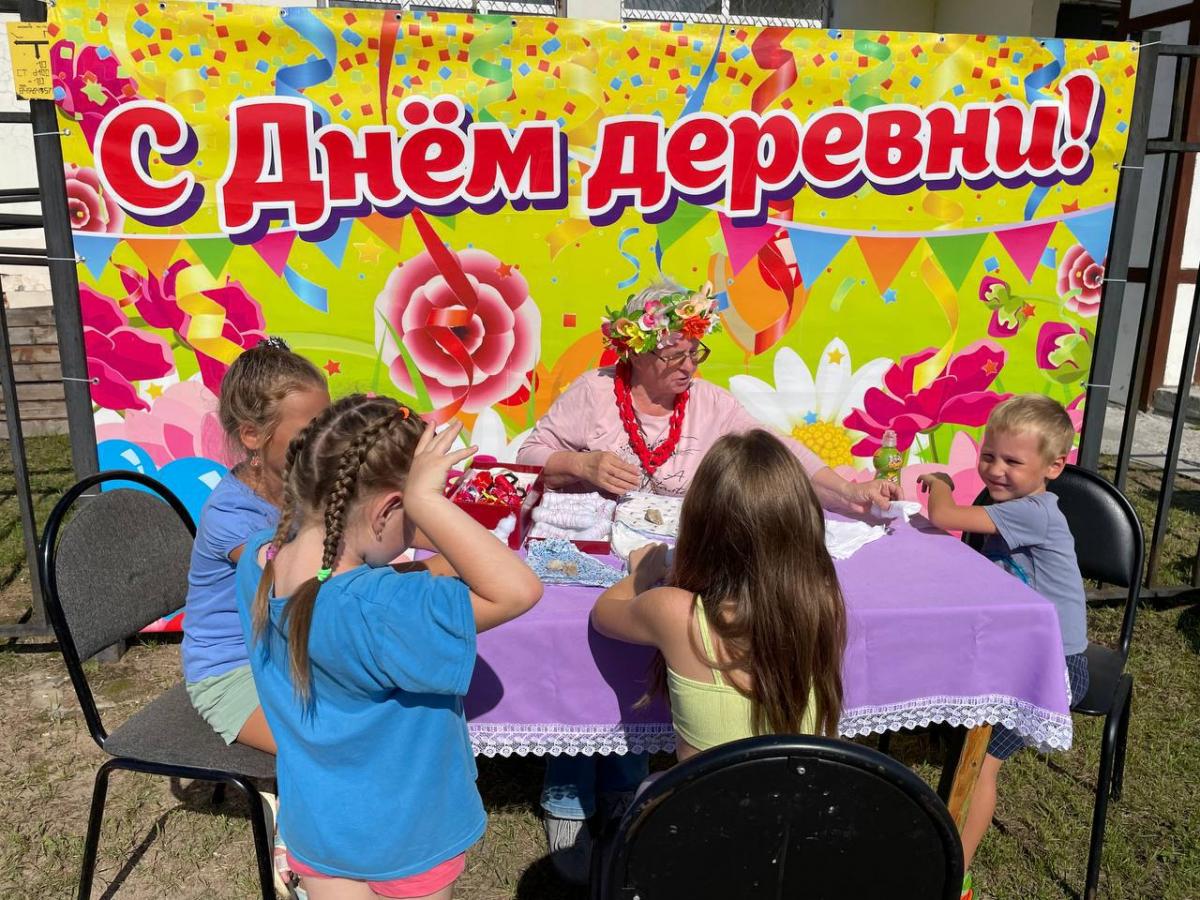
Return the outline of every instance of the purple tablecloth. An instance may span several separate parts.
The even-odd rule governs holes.
[[[848,608],[849,630],[844,666],[844,709],[840,731],[847,736],[946,722],[968,726],[1003,722],[1047,749],[1069,749],[1072,733],[1066,673],[1056,612],[1048,601],[952,537],[898,522],[893,532],[836,564]],[[599,588],[551,585],[535,610],[478,638],[478,661],[466,705],[474,751],[483,755],[652,752],[673,750],[674,736],[666,704],[658,699],[642,709],[634,708],[644,691],[652,650],[604,638],[589,627],[588,616]]]

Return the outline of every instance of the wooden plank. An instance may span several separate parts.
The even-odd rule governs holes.
[[[65,434],[69,432],[67,419],[53,419],[22,421],[22,433],[24,437],[38,436],[56,434]],[[8,430],[6,421],[0,421],[0,440],[8,441]]]
[[[61,381],[62,376],[60,363],[56,361],[43,363],[18,365],[14,366],[14,376],[17,381],[28,382],[44,382]]]
[[[26,420],[53,419],[65,417],[65,403],[60,400],[50,400],[46,401],[37,401],[21,402],[19,406],[23,424]]]
[[[21,307],[7,310],[7,318],[10,329],[16,327],[55,326],[55,321],[52,306]]]
[[[50,344],[57,345],[57,331],[53,325],[30,325],[28,326],[10,326],[8,335],[10,343],[13,348],[30,345],[46,345]]]
[[[992,729],[990,724],[971,729],[968,733],[956,768],[947,806],[960,832],[965,824],[971,798],[985,756]]]
[[[12,355],[14,364],[18,366],[24,364],[56,363],[60,361],[59,347],[55,345],[21,346],[12,346]]]

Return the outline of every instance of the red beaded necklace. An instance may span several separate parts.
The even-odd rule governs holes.
[[[668,460],[676,448],[680,439],[684,414],[690,391],[685,390],[676,396],[673,410],[669,422],[667,435],[653,450],[647,446],[641,426],[636,417],[631,396],[629,376],[629,363],[623,362],[617,365],[614,380],[614,392],[619,415],[632,449],[637,456],[644,471],[650,476]]]

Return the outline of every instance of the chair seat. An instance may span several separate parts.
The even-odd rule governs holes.
[[[1089,687],[1087,693],[1077,704],[1072,707],[1072,711],[1087,715],[1100,716],[1107,716],[1112,708],[1117,686],[1123,671],[1123,660],[1117,651],[1090,642],[1085,652],[1089,671]]]
[[[221,770],[258,778],[275,778],[275,756],[238,744],[228,745],[196,711],[187,695],[185,685],[181,683],[167,691],[136,713],[110,735],[104,744],[104,750],[113,756],[169,765]]]

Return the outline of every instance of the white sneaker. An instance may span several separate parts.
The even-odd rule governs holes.
[[[589,881],[592,847],[592,837],[586,820],[564,819],[543,813],[543,821],[547,837],[550,859],[559,876],[570,884],[585,885]]]

